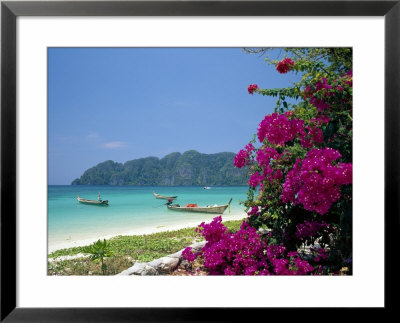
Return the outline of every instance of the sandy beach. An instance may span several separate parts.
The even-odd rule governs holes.
[[[100,239],[109,239],[116,236],[123,235],[139,235],[148,234],[165,231],[171,231],[198,226],[201,222],[197,220],[193,220],[191,221],[187,221],[184,223],[179,223],[163,226],[152,226],[136,228],[122,230],[111,235],[100,236],[94,237],[90,237],[83,239],[76,240],[56,241],[49,245],[48,246],[48,253],[50,253],[60,249],[69,248],[88,245]],[[223,221],[238,220],[246,218],[247,214],[243,211],[244,212],[234,212],[223,215],[222,216]],[[203,221],[207,224],[213,220]]]

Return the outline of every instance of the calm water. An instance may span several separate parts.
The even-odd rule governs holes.
[[[229,216],[243,212],[243,206],[239,205],[239,201],[244,201],[246,197],[247,187],[212,187],[209,191],[199,187],[141,187],[119,186],[48,186],[48,238],[49,246],[62,242],[92,238],[109,235],[119,234],[142,228],[157,228],[197,221],[199,223],[210,220],[217,215],[178,212],[170,211],[163,204],[167,201],[158,199],[152,195],[152,191],[164,195],[178,195],[176,202],[182,205],[189,203],[196,203],[200,206],[219,204],[226,204],[232,197],[231,214],[226,210],[224,214]],[[99,191],[103,200],[109,200],[109,206],[96,206],[77,203],[76,194],[83,198],[96,200]]]

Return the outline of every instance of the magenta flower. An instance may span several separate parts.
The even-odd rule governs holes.
[[[290,114],[288,111],[284,114],[273,113],[266,116],[262,122],[259,125],[257,133],[258,139],[262,144],[265,138],[270,142],[277,145],[283,145],[287,142],[291,141],[302,131],[303,127],[304,121],[299,119],[289,119]]]
[[[350,71],[349,71],[344,75],[345,83],[351,87],[352,87],[353,74],[351,69]]]
[[[330,104],[325,102],[324,100],[315,98],[316,97],[312,97],[310,100],[310,103],[315,106],[318,110],[320,112],[321,112],[329,108],[330,106]]]
[[[299,158],[294,165],[292,170],[288,172],[283,187],[282,193],[280,198],[284,203],[291,202],[295,204],[302,204],[305,209],[309,211],[314,211],[322,215],[327,213],[333,203],[339,200],[341,196],[340,189],[341,185],[352,183],[352,163],[341,163],[334,165],[333,162],[342,156],[337,150],[330,148],[323,149],[313,149],[309,151],[302,162]]]
[[[241,168],[246,165],[250,162],[250,157],[255,148],[254,147],[251,142],[249,144],[245,146],[245,149],[240,150],[234,159],[234,166],[238,168]]]
[[[248,90],[249,94],[253,94],[255,90],[256,91],[258,89],[258,85],[256,84],[251,84],[248,86]]]
[[[256,155],[256,159],[258,163],[263,169],[267,167],[270,163],[271,159],[275,159],[279,156],[278,152],[274,149],[272,148],[266,147],[257,151]]]
[[[240,150],[237,154],[234,159],[234,166],[238,168],[242,168],[243,166],[247,165],[249,161],[248,160],[248,156],[245,150]]]
[[[261,174],[257,171],[254,173],[253,173],[248,181],[248,184],[253,187],[255,188],[256,187],[261,183],[265,176]]]
[[[284,74],[290,71],[294,65],[295,64],[293,60],[290,58],[286,58],[276,64],[276,69],[279,73]]]
[[[310,126],[306,126],[304,130],[308,130],[306,131],[308,132],[302,131],[300,138],[301,138],[301,144],[303,148],[310,148],[315,144],[323,143],[324,142],[322,130],[319,128],[315,126],[309,125]]]
[[[296,230],[295,235],[299,240],[303,240],[305,238],[313,237],[317,237],[321,232],[322,230],[329,229],[330,227],[331,226],[324,221],[320,222],[311,222],[306,220],[303,224],[299,224],[296,226]]]
[[[182,253],[182,258],[187,260],[191,262],[192,262],[197,258],[197,254],[192,253],[192,248],[190,247],[188,247],[184,249]]]
[[[296,252],[287,252],[285,247],[281,245],[268,244],[267,239],[262,239],[255,229],[243,221],[240,229],[235,233],[231,234],[221,222],[221,216],[213,219],[212,223],[206,224],[202,223],[199,228],[207,242],[198,255],[204,259],[204,267],[207,268],[211,275],[303,275],[312,273],[314,269],[307,261],[302,260]]]
[[[246,213],[249,215],[256,215],[256,216],[260,215],[259,209],[258,206],[253,206],[249,212]]]
[[[318,110],[320,112],[330,108],[330,103],[326,101],[334,94],[330,91],[332,89],[332,85],[328,84],[328,80],[325,78],[321,78],[323,79],[317,82],[316,82],[314,86],[313,87],[309,85],[305,88],[303,93],[304,97],[304,98],[308,98],[310,99],[310,103],[315,106]],[[320,97],[320,94],[322,94],[323,98]]]

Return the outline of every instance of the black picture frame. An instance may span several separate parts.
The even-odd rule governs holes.
[[[287,314],[287,308],[274,309],[214,308],[129,308],[17,308],[16,273],[16,161],[16,35],[16,19],[20,16],[384,16],[385,24],[385,207],[385,306],[367,314],[382,318],[382,311],[387,312],[394,309],[397,303],[393,294],[399,283],[398,275],[395,271],[396,248],[399,235],[399,184],[400,176],[399,172],[400,152],[399,146],[400,94],[400,0],[390,1],[285,1],[252,0],[248,1],[64,1],[2,1],[1,6],[1,269],[1,321],[8,322],[142,322],[237,321],[244,311],[251,311],[251,317],[265,315],[266,310]],[[337,312],[326,308],[334,316]],[[370,260],[373,264],[373,254]]]

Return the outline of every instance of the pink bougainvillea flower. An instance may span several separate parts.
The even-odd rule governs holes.
[[[265,176],[261,174],[257,171],[254,173],[253,173],[248,181],[248,184],[253,187],[255,188],[256,187],[264,180]]]
[[[258,85],[256,84],[251,84],[248,86],[248,90],[249,94],[253,94],[255,90],[256,91],[258,89]]]
[[[187,260],[191,262],[192,262],[197,258],[197,254],[193,253],[192,252],[192,248],[190,247],[188,247],[184,249],[182,253],[182,258]]]
[[[238,168],[242,168],[244,166],[248,164],[248,160],[247,159],[248,156],[245,150],[241,149],[237,154],[234,159],[234,166]]]
[[[294,165],[292,170],[287,173],[281,196],[281,200],[285,203],[290,201],[296,204],[302,204],[305,210],[314,211],[321,215],[326,214],[334,202],[338,201],[341,197],[340,186],[352,183],[352,163],[339,163],[335,166],[333,162],[342,156],[337,150],[330,148],[314,149],[309,151],[302,162],[299,158]]]
[[[266,148],[259,149],[256,154],[256,159],[259,165],[264,169],[270,164],[271,159],[275,159],[279,156],[278,152],[274,149],[273,148],[265,147]]]
[[[304,121],[299,119],[289,119],[290,115],[289,111],[284,114],[272,113],[264,118],[259,125],[257,132],[258,139],[262,143],[265,138],[270,142],[277,145],[283,145],[287,142],[292,141],[298,133],[302,131],[303,127]]]
[[[256,215],[256,216],[260,215],[259,209],[258,206],[253,206],[250,211],[247,212],[248,215]]]
[[[279,73],[284,74],[290,71],[294,65],[295,64],[293,60],[289,58],[285,58],[276,65],[276,69]]]
[[[245,149],[240,150],[234,159],[234,166],[238,168],[241,168],[246,165],[250,162],[250,157],[252,153],[255,149],[251,142],[245,146]]]
[[[295,235],[298,239],[303,240],[304,238],[315,237],[316,237],[319,232],[324,229],[329,229],[330,227],[331,226],[324,221],[320,222],[315,221],[311,222],[306,220],[304,223],[300,224],[297,225]]]
[[[243,221],[239,231],[232,233],[223,225],[221,216],[212,219],[214,220],[208,224],[203,223],[198,227],[200,232],[207,242],[199,253],[193,254],[189,247],[185,249],[185,257],[190,261],[199,257],[204,260],[204,266],[210,275],[303,275],[312,274],[314,269],[308,262],[300,258],[297,252],[288,252],[283,245],[277,245],[269,243],[268,239],[264,239],[258,234],[257,230],[244,221]],[[324,253],[318,251],[318,256],[323,257]]]
[[[323,143],[324,142],[323,138],[323,134],[321,129],[315,126],[310,125],[305,127],[305,130],[307,130],[307,132],[303,131],[300,136],[301,140],[301,144],[303,148],[310,148],[315,144]]]

